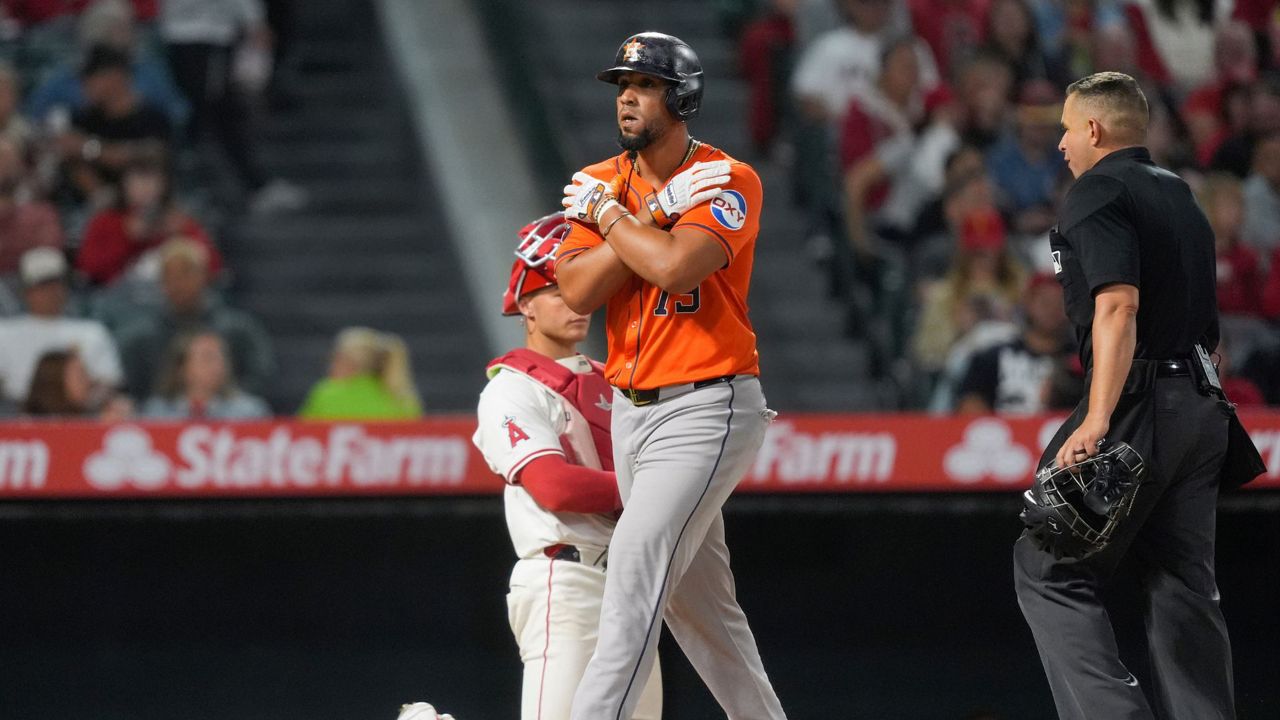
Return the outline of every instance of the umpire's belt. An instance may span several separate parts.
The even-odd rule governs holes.
[[[615,388],[622,394],[635,406],[643,406],[717,384],[732,382],[734,375],[727,375],[695,382],[652,389],[637,389]]]
[[[1157,361],[1155,373],[1156,377],[1177,377],[1190,376],[1192,372],[1189,359],[1169,359]]]
[[[1135,358],[1132,362],[1131,367],[1123,388],[1124,394],[1149,391],[1152,387],[1156,378],[1192,376],[1193,372],[1191,364],[1192,360],[1185,358],[1175,358],[1156,360],[1141,358]],[[1090,386],[1092,381],[1092,367],[1086,375],[1086,386]]]

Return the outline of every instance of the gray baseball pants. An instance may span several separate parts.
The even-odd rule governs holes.
[[[766,674],[746,618],[737,601],[725,538],[721,507],[750,468],[771,418],[757,377],[737,377],[733,381],[684,392],[639,408],[615,392],[612,419],[615,466],[624,507],[610,546],[598,644],[575,695],[572,720],[622,720],[631,717],[655,659],[663,619],[680,646],[730,720],[778,720],[786,717]]]

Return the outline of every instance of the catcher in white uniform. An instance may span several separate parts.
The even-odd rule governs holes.
[[[568,720],[573,696],[596,645],[610,538],[622,505],[613,466],[613,452],[609,433],[612,390],[602,373],[602,366],[577,352],[577,344],[586,338],[591,317],[573,312],[564,303],[551,268],[555,251],[569,230],[560,213],[541,218],[522,229],[503,309],[505,315],[523,315],[527,345],[491,361],[486,370],[490,380],[478,399],[478,428],[472,439],[492,470],[506,480],[504,495],[507,524],[518,559],[510,579],[509,620],[524,663],[522,720]],[[633,717],[638,720],[655,720],[661,716],[661,672],[655,664]]]

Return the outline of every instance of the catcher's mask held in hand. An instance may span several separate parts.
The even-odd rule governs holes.
[[[1127,443],[1102,441],[1099,454],[1082,462],[1059,468],[1052,464],[1038,471],[1033,486],[1023,494],[1024,506],[1021,518],[1039,547],[1057,557],[1084,558],[1101,550],[1109,544],[1117,528],[1131,512],[1137,491],[1145,475],[1145,464],[1139,454]]]

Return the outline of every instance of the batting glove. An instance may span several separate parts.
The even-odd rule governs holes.
[[[620,177],[611,182],[607,183],[580,171],[573,176],[572,182],[563,188],[564,198],[562,202],[566,219],[589,223],[598,224],[600,218],[608,209],[619,204],[616,199]]]
[[[438,714],[431,704],[423,702],[410,703],[402,706],[397,720],[455,720],[450,714]]]
[[[730,163],[722,160],[711,162],[699,162],[669,180],[662,189],[645,197],[645,203],[657,226],[667,230],[683,214],[692,208],[715,197],[720,191],[721,187],[729,181]]]

